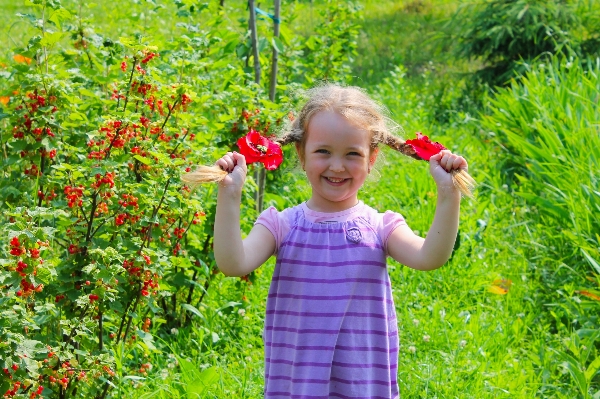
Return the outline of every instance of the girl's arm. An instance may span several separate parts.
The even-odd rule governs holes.
[[[247,169],[244,156],[236,152],[228,153],[215,163],[230,174],[219,184],[214,232],[214,250],[215,260],[220,270],[227,276],[243,276],[253,271],[265,262],[275,251],[275,239],[270,231],[262,225],[255,225],[247,237],[242,240],[240,225],[240,210],[242,190],[246,175]]]
[[[441,267],[451,256],[458,230],[461,194],[453,185],[450,171],[457,169],[463,169],[467,170],[468,166],[465,159],[452,153],[446,149],[431,157],[430,162],[430,171],[436,183],[438,190],[437,204],[434,219],[425,239],[415,235],[409,227],[405,225],[400,226],[394,230],[388,239],[388,253],[397,261],[409,267],[420,270],[431,270]]]

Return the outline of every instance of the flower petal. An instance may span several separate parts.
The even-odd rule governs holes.
[[[267,170],[273,170],[277,169],[280,164],[282,163],[283,159],[283,153],[280,146],[277,144],[269,141],[269,145],[267,153],[264,159],[261,161]]]
[[[283,154],[280,145],[269,140],[253,129],[251,129],[247,135],[237,140],[237,144],[240,149],[240,153],[245,156],[247,163],[261,162],[267,170],[274,170],[283,162]]]
[[[251,141],[250,134],[245,136],[238,139],[237,144],[240,150],[240,153],[245,156],[247,165],[259,161],[262,154],[253,146]]]
[[[406,140],[406,144],[410,145],[415,151],[418,156],[427,161],[434,155],[447,148],[438,142],[431,142],[428,136],[422,135],[421,131],[416,133],[417,138],[415,139]]]

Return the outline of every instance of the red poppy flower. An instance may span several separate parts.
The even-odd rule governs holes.
[[[410,144],[418,156],[427,161],[429,161],[430,157],[438,153],[446,148],[438,142],[431,142],[428,136],[424,136],[421,132],[416,132],[417,137],[416,139],[406,140],[405,144]]]
[[[256,162],[261,162],[267,170],[275,170],[283,162],[283,154],[281,148],[277,143],[273,142],[262,136],[256,131],[252,129],[248,134],[237,141],[237,144],[240,149],[240,153],[245,156],[247,164],[250,164]]]

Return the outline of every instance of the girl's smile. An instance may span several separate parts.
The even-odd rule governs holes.
[[[371,167],[376,158],[377,152],[370,149],[370,143],[371,139],[369,133],[360,127],[349,122],[345,117],[334,111],[322,111],[312,116],[307,129],[307,137],[303,149],[297,146],[300,158],[312,188],[312,198],[306,203],[311,209],[324,212],[336,212],[350,208],[358,203],[357,194],[368,175]]]

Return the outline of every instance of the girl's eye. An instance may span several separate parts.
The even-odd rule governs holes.
[[[316,153],[327,154],[329,153],[329,151],[325,149],[318,149],[316,152]]]
[[[347,155],[358,156],[362,155],[361,154],[357,152],[351,152]]]

